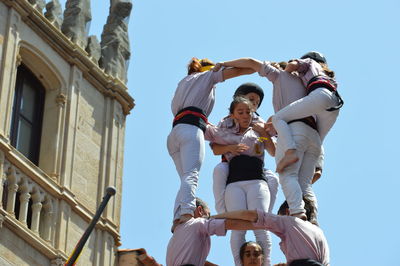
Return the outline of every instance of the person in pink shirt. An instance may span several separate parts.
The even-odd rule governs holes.
[[[268,230],[278,236],[281,240],[280,247],[286,258],[288,265],[303,265],[297,264],[298,260],[314,260],[325,266],[330,266],[329,248],[327,241],[322,230],[317,226],[309,222],[293,216],[289,216],[288,205],[284,203],[280,208],[277,215],[272,214],[261,210],[243,210],[223,213],[210,217],[216,219],[225,219],[226,229],[247,230],[252,230],[260,228]],[[312,206],[308,200],[304,199],[307,213],[312,212]]]
[[[215,265],[206,261],[206,259],[210,251],[211,243],[210,235],[224,236],[226,233],[224,220],[208,219],[210,215],[210,211],[208,206],[205,202],[198,198],[196,198],[196,208],[193,217],[187,221],[176,226],[167,248],[166,261],[168,266],[195,265],[207,266],[208,265]]]
[[[266,179],[264,169],[264,151],[265,149],[273,156],[275,152],[275,145],[264,128],[264,124],[252,124],[253,105],[249,100],[243,97],[236,97],[232,102],[229,109],[230,115],[234,122],[232,126],[227,128],[216,127],[209,124],[206,130],[205,139],[218,144],[224,145],[245,144],[248,148],[239,154],[235,154],[228,152],[224,154],[229,164],[229,174],[226,182],[225,199],[226,210],[231,211],[245,209],[260,209],[268,213],[270,205],[270,191]],[[236,266],[241,266],[239,251],[242,244],[247,241],[245,240],[246,231],[234,230],[231,235],[231,248]],[[270,255],[271,241],[267,230],[253,230],[257,241],[263,247],[265,258],[263,266],[270,266]]]

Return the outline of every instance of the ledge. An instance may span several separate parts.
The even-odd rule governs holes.
[[[4,154],[5,158],[14,166],[44,189],[43,190],[53,196],[54,198],[65,201],[70,206],[72,211],[76,213],[89,224],[95,213],[91,211],[85,206],[79,203],[76,199],[72,191],[65,187],[60,186],[56,181],[45,173],[37,166],[28,160],[13,147],[4,141],[4,138],[0,138],[0,149]],[[116,224],[102,216],[96,225],[96,228],[109,232],[114,238],[116,245],[120,245],[120,235]]]

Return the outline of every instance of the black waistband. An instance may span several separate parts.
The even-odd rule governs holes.
[[[318,131],[317,126],[317,124],[314,118],[315,117],[309,116],[304,118],[292,120],[287,123],[289,124],[295,122],[302,122],[309,126],[315,130]]]
[[[255,180],[260,179],[265,181],[265,177],[263,169],[264,165],[263,161],[258,158],[253,156],[244,155],[240,155],[232,158],[229,163],[229,174],[227,180],[227,184],[240,181]]]
[[[324,76],[316,76],[309,80],[306,89],[307,87],[307,94],[311,93],[314,90],[322,87],[327,89],[333,92],[334,91],[336,91],[337,85],[336,81],[334,79]]]
[[[327,109],[326,110],[330,112],[333,111],[340,109],[344,104],[344,102],[337,90],[337,84],[335,80],[331,78],[324,76],[314,76],[309,82],[307,86],[307,94],[311,93],[314,90],[318,88],[325,88],[329,90],[334,93],[338,100],[338,105]]]
[[[311,266],[323,266],[323,264],[317,261],[310,259],[299,259],[291,261],[289,265],[292,266],[300,266],[304,265]]]
[[[203,111],[199,108],[192,106],[181,109],[178,113],[177,113],[173,121],[173,127],[177,125],[178,124],[190,124],[198,127],[204,132],[205,132],[208,121],[207,122],[207,117]]]

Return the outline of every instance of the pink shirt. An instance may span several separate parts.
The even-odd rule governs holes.
[[[296,259],[313,259],[321,263],[326,266],[330,266],[329,252],[329,248],[325,237],[322,231],[319,227],[295,217],[289,216],[280,216],[269,213],[266,213],[260,210],[257,210],[258,215],[258,219],[254,226],[266,229],[277,235],[281,239],[280,246],[282,251],[285,255],[288,263]]]
[[[296,62],[297,60],[299,66],[297,71],[305,87],[306,86],[307,86],[309,82],[313,77],[318,76],[326,76],[326,75],[321,66],[319,63],[309,58],[305,58],[307,59],[296,59]]]
[[[223,74],[222,69],[216,72],[210,71],[195,73],[187,76],[179,82],[172,101],[171,106],[172,112],[174,116],[182,109],[191,106],[197,107],[203,110],[207,116],[211,113],[215,100],[215,84],[223,81]]]
[[[246,144],[250,148],[240,154],[257,157],[264,162],[264,151],[265,147],[263,142],[258,141],[259,134],[250,127],[243,133],[238,133],[239,129],[238,126],[230,128],[222,128],[218,127],[208,124],[205,134],[205,139],[216,144],[227,145],[237,144],[241,143]],[[234,156],[232,153],[223,154],[229,162]]]
[[[210,236],[213,235],[223,236],[226,234],[225,225],[225,220],[221,219],[210,219],[210,220],[203,218],[193,218],[185,223],[181,224],[176,227],[173,235],[169,242],[167,250],[167,259],[166,257],[167,266],[179,266],[185,264],[199,265],[203,266],[209,253],[211,245]]]
[[[219,122],[217,126],[221,128],[230,128],[234,126],[234,121],[230,116],[226,116]],[[252,123],[265,123],[265,122],[261,117],[254,113],[252,113]]]
[[[285,71],[276,68],[271,65],[269,61],[264,61],[259,71],[259,75],[265,77],[273,83],[273,95],[272,100],[275,113],[286,106],[295,101],[306,96],[306,90],[299,77],[295,75]]]

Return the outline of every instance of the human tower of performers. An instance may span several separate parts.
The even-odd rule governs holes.
[[[272,265],[270,258],[271,240],[269,232],[276,234],[281,240],[280,247],[287,261],[278,265],[330,265],[329,249],[324,235],[317,222],[317,200],[311,185],[321,176],[323,157],[322,142],[335,122],[343,102],[338,92],[334,73],[328,67],[326,58],[320,52],[308,52],[299,59],[278,63],[247,58],[242,58],[214,64],[211,60],[193,58],[188,66],[188,75],[179,82],[172,101],[173,127],[167,139],[168,151],[174,162],[181,182],[175,201],[171,230],[173,234],[168,245],[166,262],[168,266],[196,265],[216,265],[206,260],[210,247],[210,235],[225,235],[227,230],[232,230],[230,242],[233,257],[231,262],[224,262],[224,265]],[[275,114],[265,120],[256,113],[264,98],[263,90],[255,83],[243,83],[235,92],[227,114],[216,127],[207,121],[214,105],[216,84],[238,76],[251,74],[255,72],[273,83],[272,102]],[[206,203],[196,197],[196,190],[199,180],[199,173],[205,154],[205,140],[209,141],[214,153],[222,156],[222,161],[215,167],[213,175],[213,189],[217,214],[210,217],[210,211]],[[276,215],[271,213],[278,189],[279,183],[286,199]],[[276,159],[276,169],[268,170],[264,164],[264,150]],[[254,230],[256,242],[245,242],[246,230]]]

